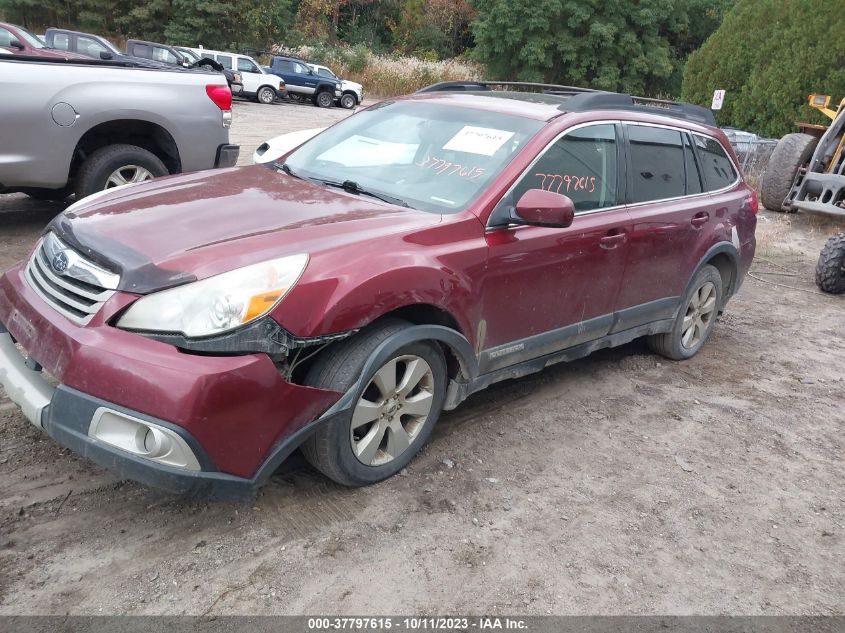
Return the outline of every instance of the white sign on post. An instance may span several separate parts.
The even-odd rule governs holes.
[[[725,90],[718,90],[718,89],[714,91],[711,109],[716,110],[722,109],[722,107],[725,95]]]

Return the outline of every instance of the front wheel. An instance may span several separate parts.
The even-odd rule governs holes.
[[[85,197],[99,191],[123,185],[144,182],[170,173],[163,162],[151,152],[138,146],[126,144],[116,144],[100,148],[91,153],[81,166],[76,176],[75,183],[76,200],[80,200]]]
[[[657,353],[673,360],[684,360],[692,357],[700,350],[712,331],[721,308],[723,284],[719,271],[713,265],[705,265],[698,271],[682,301],[682,305],[671,331],[648,337],[649,346]]]
[[[345,109],[353,109],[357,104],[357,99],[354,94],[347,93],[343,94],[340,100],[340,105]]]
[[[333,97],[331,93],[327,91],[324,91],[317,94],[315,98],[315,104],[319,107],[324,108],[328,108],[332,106],[334,101]]]
[[[766,209],[773,211],[783,211],[786,207],[785,202],[800,170],[807,168],[818,143],[818,139],[810,135],[799,133],[792,133],[784,136],[778,143],[771,156],[761,179],[761,201]]]
[[[259,90],[257,94],[257,99],[260,103],[267,104],[272,104],[276,96],[275,91],[271,88],[266,86],[262,86]]]
[[[398,473],[415,456],[427,439],[438,419],[444,403],[447,380],[445,357],[436,342],[416,341],[391,351],[388,358],[373,369],[359,382],[354,398],[354,404],[346,414],[321,427],[301,448],[308,461],[329,478],[343,485],[360,486],[375,483]],[[369,358],[383,341],[410,325],[400,320],[392,320],[361,333],[329,350],[315,362],[306,379],[306,384],[318,388],[344,392],[352,388]]]
[[[845,293],[845,232],[832,237],[827,241],[821,253],[816,267],[815,280],[817,285],[822,291],[833,294]]]

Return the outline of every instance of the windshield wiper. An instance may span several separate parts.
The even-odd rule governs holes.
[[[409,208],[409,204],[400,198],[377,192],[363,188],[355,181],[348,180],[341,182],[314,178],[313,181],[332,187],[340,188],[349,193],[367,196],[375,198],[387,203]]]

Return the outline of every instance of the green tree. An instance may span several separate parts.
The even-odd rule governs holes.
[[[477,58],[487,65],[492,75],[499,78],[563,83],[652,95],[676,93],[680,88],[680,70],[688,51],[710,33],[701,30],[715,27],[729,0],[533,0],[472,0],[478,14],[473,26]]]
[[[709,106],[714,88],[727,90],[723,109],[716,114],[719,122],[778,137],[793,130],[795,120],[826,121],[808,108],[806,102],[807,95],[813,92],[833,95],[836,103],[845,96],[845,12],[839,4],[823,0],[739,0],[726,15],[721,25],[689,59],[684,71],[683,99]]]

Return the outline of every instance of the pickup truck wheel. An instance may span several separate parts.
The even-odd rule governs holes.
[[[333,95],[328,91],[322,91],[315,96],[315,104],[319,107],[324,108],[328,108],[332,106],[334,101]]]
[[[353,109],[357,104],[357,100],[356,96],[350,93],[346,93],[342,95],[340,101],[340,105],[345,109]]]
[[[698,271],[681,303],[681,307],[671,331],[648,337],[649,346],[657,353],[673,360],[685,360],[695,355],[701,348],[713,329],[721,307],[723,287],[721,275],[713,265],[705,265]]]
[[[398,473],[415,456],[427,439],[438,419],[444,403],[447,380],[445,359],[442,350],[434,342],[418,341],[393,350],[387,361],[368,373],[360,382],[354,395],[354,404],[346,414],[323,426],[303,444],[302,451],[308,461],[329,478],[343,485],[360,486],[375,483]],[[390,320],[326,350],[309,371],[306,382],[310,386],[344,392],[353,387],[375,349],[390,336],[405,329],[410,324],[399,320]]]
[[[296,103],[302,103],[303,99],[301,95],[300,94],[288,92],[288,97],[291,102]]]
[[[126,184],[144,182],[160,176],[168,175],[168,170],[161,160],[149,151],[137,146],[126,144],[119,144],[103,147],[93,152],[83,163],[76,177],[75,190],[77,200],[102,190]]]
[[[260,103],[267,104],[272,104],[276,96],[275,91],[271,88],[266,86],[262,86],[259,90],[257,94],[257,99]]]
[[[818,259],[815,276],[816,284],[822,291],[833,294],[845,293],[845,232],[831,237],[826,243]]]

